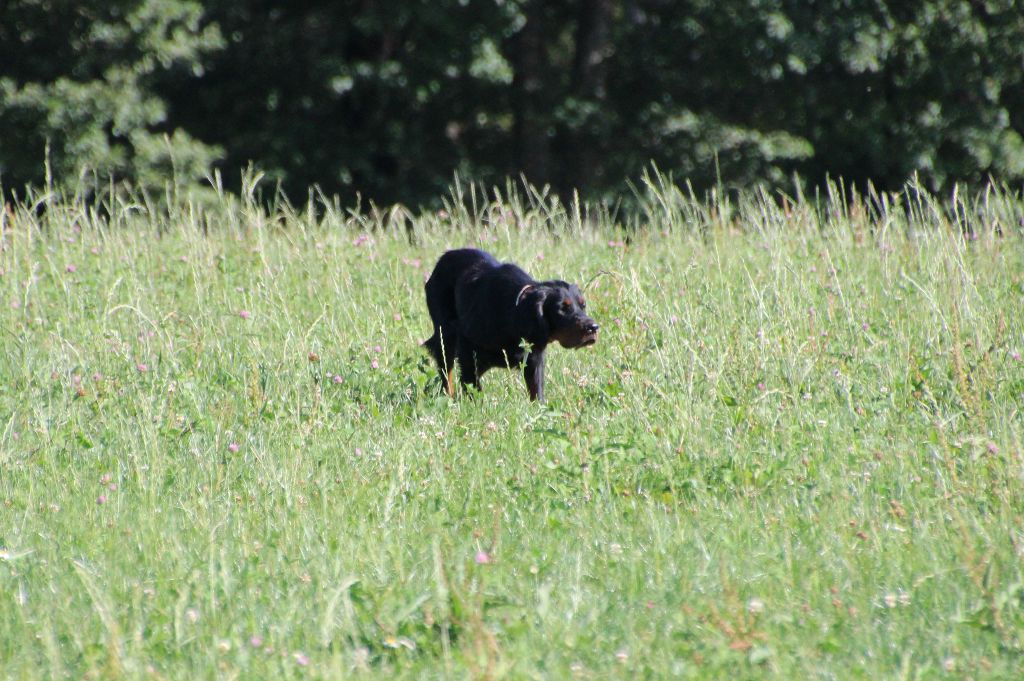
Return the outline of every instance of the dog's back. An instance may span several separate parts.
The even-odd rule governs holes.
[[[462,277],[471,276],[484,270],[501,265],[493,256],[479,249],[464,248],[445,252],[439,259],[431,275],[425,284],[425,290],[428,308],[435,329],[442,327],[447,323],[453,322],[458,318],[455,301],[455,289],[458,282]]]

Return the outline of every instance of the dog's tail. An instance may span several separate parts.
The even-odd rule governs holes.
[[[452,256],[451,251],[441,257],[424,286],[426,301],[433,328],[432,336],[420,344],[427,349],[437,362],[440,367],[451,366],[451,358],[445,357],[451,353],[453,339],[443,337],[452,333],[456,325],[457,317],[455,286],[458,276],[461,272],[462,258]]]
[[[441,267],[440,263],[425,284],[426,301],[432,322],[433,330],[431,337],[421,343],[435,361],[440,373],[443,391],[451,397],[454,393],[452,378],[456,348],[454,335],[457,319],[455,295],[455,278],[450,268]]]
[[[428,309],[435,332],[440,328],[453,322],[457,319],[454,281],[446,277],[438,277],[436,271],[425,284],[425,290]]]

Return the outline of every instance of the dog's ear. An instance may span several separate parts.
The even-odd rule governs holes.
[[[536,285],[529,285],[522,290],[517,298],[516,313],[517,327],[522,338],[533,345],[545,345],[549,342],[550,326],[545,316],[545,304],[551,291],[548,287]]]

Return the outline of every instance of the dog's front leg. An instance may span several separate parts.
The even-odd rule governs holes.
[[[544,358],[545,346],[534,346],[529,352],[525,364],[524,375],[531,401],[532,400],[544,402]]]

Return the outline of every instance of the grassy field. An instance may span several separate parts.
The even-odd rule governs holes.
[[[171,209],[118,200],[103,218],[70,197],[43,196],[10,207],[0,225],[0,678],[480,678],[825,678],[1018,678],[1024,662],[1024,278],[1023,201],[1003,192],[940,201],[913,191],[868,201],[827,198],[781,202],[754,195],[697,201],[657,180],[646,188],[639,217],[623,227],[601,212],[586,217],[540,198],[464,196],[440,213],[412,217],[402,210],[347,212],[327,202],[315,213],[224,196],[209,203],[170,200]],[[530,403],[518,372],[492,371],[476,399],[439,397],[421,342],[430,332],[421,286],[438,254],[462,245],[478,245],[539,275],[581,283],[603,334],[595,348],[549,353],[546,405]]]

